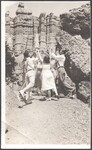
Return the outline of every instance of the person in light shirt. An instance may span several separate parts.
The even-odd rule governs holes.
[[[64,67],[65,59],[66,59],[64,53],[64,51],[62,50],[60,51],[57,47],[56,54],[52,53],[51,52],[51,57],[56,60],[56,66],[58,74],[58,92],[59,96],[61,92],[61,89],[64,94],[65,95],[71,98],[74,98],[74,93],[75,89],[69,85],[65,79],[67,73],[66,72]]]
[[[29,53],[27,50],[24,54],[24,55],[26,58],[25,64],[26,72],[25,79],[26,87],[25,87],[21,90],[19,91],[20,95],[24,98],[24,93],[27,92],[28,92],[28,95],[27,100],[29,100],[30,96],[31,89],[34,87],[35,79],[35,65],[37,60],[38,62],[38,58],[34,57],[34,52],[31,56],[31,58]]]

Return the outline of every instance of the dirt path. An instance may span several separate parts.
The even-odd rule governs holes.
[[[35,96],[35,98],[32,103],[32,104],[27,105],[22,108],[18,108],[17,105],[12,109],[9,112],[6,118],[8,126],[8,131],[6,135],[6,144],[89,144],[90,142],[90,109],[88,106],[88,104],[84,104],[84,103],[77,99],[72,99],[62,98],[56,101],[52,100],[53,101],[41,101],[38,99],[40,98]]]

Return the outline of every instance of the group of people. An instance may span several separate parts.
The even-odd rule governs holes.
[[[24,98],[25,94],[27,94],[26,101],[26,102],[31,101],[32,97],[32,89],[35,87],[37,90],[38,94],[41,93],[39,94],[45,93],[45,95],[44,99],[52,100],[52,96],[59,98],[62,90],[64,95],[69,97],[72,98],[73,98],[73,94],[75,89],[68,84],[65,79],[66,73],[64,66],[65,60],[65,58],[64,51],[60,49],[56,49],[56,51],[54,54],[52,50],[49,50],[49,52],[44,52],[44,53],[43,57],[40,53],[39,48],[36,48],[35,52],[34,52],[31,54],[27,51],[24,52],[24,63],[25,75],[23,88],[19,92],[22,98]]]

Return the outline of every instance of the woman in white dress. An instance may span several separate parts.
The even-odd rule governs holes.
[[[54,76],[51,70],[50,62],[50,58],[49,55],[46,55],[42,58],[44,59],[42,59],[40,54],[38,50],[38,54],[40,58],[40,60],[41,60],[43,64],[42,65],[42,86],[41,90],[43,91],[47,91],[47,95],[49,98],[50,101],[51,97],[50,99],[51,95],[51,90],[54,91],[56,96],[58,96],[57,89],[56,88]]]

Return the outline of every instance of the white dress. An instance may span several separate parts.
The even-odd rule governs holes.
[[[44,91],[53,89],[57,96],[57,91],[54,78],[52,71],[50,69],[50,64],[43,64],[42,71],[42,90]]]

